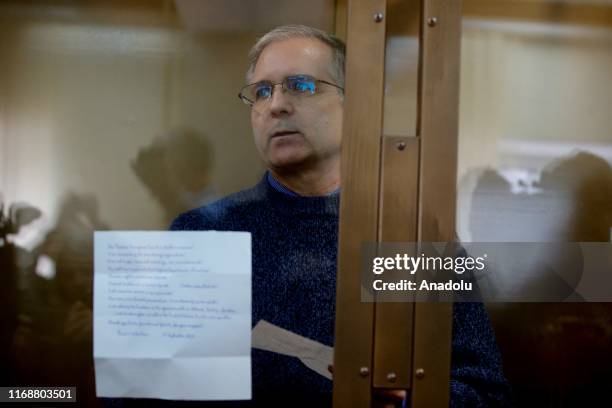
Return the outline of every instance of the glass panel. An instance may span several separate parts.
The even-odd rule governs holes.
[[[612,151],[612,116],[608,113],[612,102],[612,27],[590,26],[586,20],[581,26],[546,21],[522,21],[503,19],[505,9],[498,7],[498,20],[467,15],[463,27],[461,83],[459,173],[459,232],[462,240],[521,241],[609,241],[612,222],[610,194]],[[490,222],[503,227],[490,229]],[[479,11],[468,4],[467,10]],[[487,208],[496,210],[487,214]],[[508,1],[508,14],[512,10]]]
[[[612,227],[612,72],[612,3],[596,1],[506,1],[488,2],[465,0],[462,49],[458,186],[457,229],[462,241],[524,242],[545,241],[609,241]],[[519,405],[559,406],[564,405],[592,405],[607,392],[603,386],[612,380],[612,371],[607,363],[612,357],[612,338],[607,334],[612,326],[612,307],[608,304],[490,304],[489,309],[504,359],[506,373],[512,383]]]
[[[417,118],[418,74],[419,50],[420,0],[389,0],[387,6],[387,13],[388,17],[386,29],[385,72],[384,105],[384,114],[383,135],[388,136],[416,136]]]
[[[164,230],[179,213],[257,183],[264,169],[252,140],[248,108],[236,96],[244,82],[248,50],[263,32],[286,22],[310,24],[329,31],[333,24],[333,1],[323,0],[311,3],[285,2],[271,9],[245,5],[250,2],[216,2],[153,0],[62,2],[37,0],[28,2],[0,1],[0,264],[0,385],[77,386],[78,399],[84,406],[95,406],[92,348],[92,243],[94,230]]]

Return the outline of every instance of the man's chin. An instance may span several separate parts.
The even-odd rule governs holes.
[[[289,157],[272,157],[268,162],[269,167],[275,171],[279,173],[291,173],[304,170],[308,163],[308,156],[291,156]]]

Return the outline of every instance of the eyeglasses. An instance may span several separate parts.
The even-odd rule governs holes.
[[[281,82],[275,83],[268,81],[262,81],[247,85],[242,88],[238,96],[245,104],[252,106],[271,99],[276,85],[281,85],[283,90],[296,97],[311,96],[319,93],[321,88],[319,85],[323,84],[335,87],[343,91],[343,88],[335,84],[322,80],[320,80],[308,75],[296,75],[287,77]]]

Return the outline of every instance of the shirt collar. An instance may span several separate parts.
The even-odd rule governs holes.
[[[302,197],[301,195],[293,191],[281,183],[274,177],[270,171],[268,171],[266,177],[268,182],[271,187],[280,192],[289,196],[294,197]],[[329,196],[335,196],[339,194],[341,188],[339,188],[326,195]]]

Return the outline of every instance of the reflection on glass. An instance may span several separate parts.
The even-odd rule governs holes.
[[[92,242],[94,229],[165,229],[177,214],[256,183],[264,170],[252,141],[248,110],[235,95],[244,82],[248,50],[260,34],[287,21],[310,24],[330,31],[335,3],[329,0],[310,2],[287,1],[274,10],[247,7],[239,12],[226,3],[183,0],[61,2],[39,0],[28,2],[0,1],[0,193],[0,385],[76,385],[78,398],[82,406],[96,406],[92,350]]]
[[[593,27],[586,24],[574,25],[545,21],[519,21],[504,17],[504,8],[499,6],[497,19],[478,15],[478,8],[469,2],[466,9],[475,14],[464,17],[462,45],[460,124],[458,230],[462,240],[484,240],[555,241],[576,239],[561,230],[568,220],[552,219],[549,226],[533,224],[523,233],[512,227],[482,235],[470,228],[471,218],[479,216],[473,202],[477,197],[500,201],[494,205],[492,200],[486,207],[500,209],[500,205],[515,206],[507,215],[513,219],[512,225],[521,219],[568,214],[580,209],[590,198],[575,187],[577,176],[565,182],[551,184],[550,177],[563,161],[580,164],[580,173],[586,177],[587,168],[591,169],[591,177],[598,178],[602,192],[610,188],[605,163],[612,163],[612,118],[607,109],[612,103],[612,82],[609,68],[612,64],[612,27]],[[585,241],[609,241],[610,213],[603,210],[590,215],[609,231],[595,236],[580,236]],[[499,183],[481,180],[482,171],[498,173]],[[508,197],[490,193],[498,190],[508,190]],[[475,191],[480,180],[488,184]],[[509,218],[500,215],[498,222],[502,223]],[[509,4],[507,13],[513,16],[513,9]]]
[[[540,1],[519,2],[513,1],[486,2],[466,0],[464,6],[462,50],[457,220],[458,234],[463,241],[532,242],[610,241],[612,226],[612,116],[609,111],[612,101],[612,23],[609,18],[612,6],[606,2]],[[612,307],[608,304],[488,304],[504,360],[505,371],[513,386],[519,406],[591,406],[607,397],[607,385],[612,379],[612,371],[608,363],[612,357]]]

